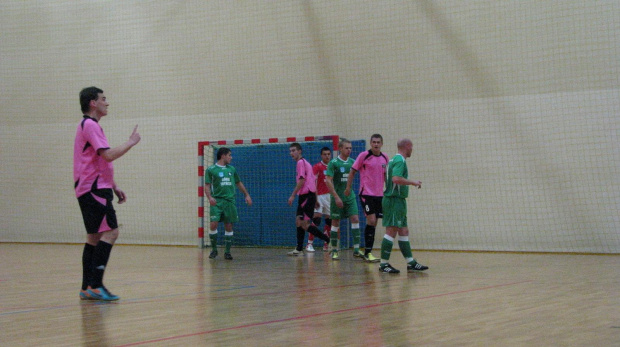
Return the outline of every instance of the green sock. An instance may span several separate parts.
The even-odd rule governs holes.
[[[339,231],[334,231],[332,230],[330,234],[330,242],[333,251],[338,251],[338,239]]]
[[[403,240],[398,240],[398,246],[400,249],[400,251],[403,255],[407,261],[407,263],[410,263],[413,259],[413,254],[411,254],[411,245],[408,240],[402,241]]]
[[[382,241],[381,246],[381,259],[384,260],[389,260],[393,246],[393,238],[387,235],[386,234]]]
[[[354,251],[359,253],[359,249],[361,238],[360,228],[353,228],[352,230],[351,228],[353,239]]]
[[[226,232],[224,237],[225,247],[225,253],[230,253],[231,247],[232,246],[233,234],[232,232]]]
[[[209,234],[210,242],[211,242],[212,250],[217,251],[217,233],[213,233],[215,234]]]

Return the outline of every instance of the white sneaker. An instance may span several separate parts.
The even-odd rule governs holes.
[[[303,251],[299,251],[295,249],[295,250],[292,251],[287,253],[287,255],[292,256],[298,256],[303,255]]]
[[[315,252],[315,249],[314,249],[312,244],[308,244],[306,248],[306,251],[309,252]]]

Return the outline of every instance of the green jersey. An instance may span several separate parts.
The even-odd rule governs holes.
[[[397,185],[392,182],[392,178],[395,176],[404,177],[402,178],[408,179],[408,171],[407,166],[405,162],[405,158],[400,154],[396,154],[393,158],[389,160],[387,171],[386,180],[386,188],[384,192],[384,197],[389,197],[408,198],[409,185]]]
[[[233,166],[228,165],[222,166],[215,164],[206,169],[205,179],[205,183],[211,184],[212,196],[217,199],[223,199],[231,201],[235,201],[236,185],[240,180],[240,178]]]
[[[355,195],[352,191],[348,198],[344,193],[347,185],[347,181],[350,173],[351,168],[355,161],[349,157],[346,161],[341,159],[342,158],[338,157],[329,162],[325,175],[333,177],[333,182],[334,188],[339,197],[344,200],[355,199]]]

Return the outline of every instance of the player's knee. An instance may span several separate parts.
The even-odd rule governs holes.
[[[117,239],[119,235],[119,229],[114,229],[112,230],[106,231],[102,233],[100,240],[110,244],[114,244]]]

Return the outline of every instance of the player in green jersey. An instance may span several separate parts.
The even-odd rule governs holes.
[[[205,194],[209,201],[210,205],[210,230],[209,235],[212,248],[209,258],[213,259],[218,255],[217,248],[217,228],[219,222],[223,222],[225,231],[224,237],[225,245],[225,259],[229,260],[233,259],[230,252],[233,236],[233,223],[240,221],[235,204],[236,187],[244,194],[246,203],[250,206],[252,205],[251,197],[242,182],[234,167],[230,165],[232,158],[231,149],[224,147],[218,149],[217,154],[217,162],[206,170],[205,179]]]
[[[398,152],[388,163],[386,182],[386,187],[382,201],[383,217],[383,226],[386,227],[386,233],[383,239],[381,247],[381,262],[379,272],[395,274],[400,272],[388,263],[397,233],[399,237],[398,241],[400,250],[407,262],[407,272],[425,271],[428,267],[418,263],[412,256],[411,248],[409,240],[409,232],[407,224],[407,211],[406,198],[408,197],[409,185],[411,185],[421,188],[421,181],[408,180],[408,171],[405,159],[410,157],[413,151],[413,146],[411,140],[407,139],[402,139],[397,142]]]
[[[363,259],[363,253],[359,251],[361,235],[360,234],[358,209],[355,192],[347,196],[344,193],[346,187],[349,174],[354,161],[350,156],[352,149],[351,141],[342,138],[339,143],[339,156],[329,162],[326,173],[326,182],[331,198],[330,210],[332,222],[330,237],[330,242],[332,249],[332,260],[339,260],[338,245],[340,220],[343,218],[349,218],[351,223],[351,231],[353,236],[354,250],[354,256]]]

